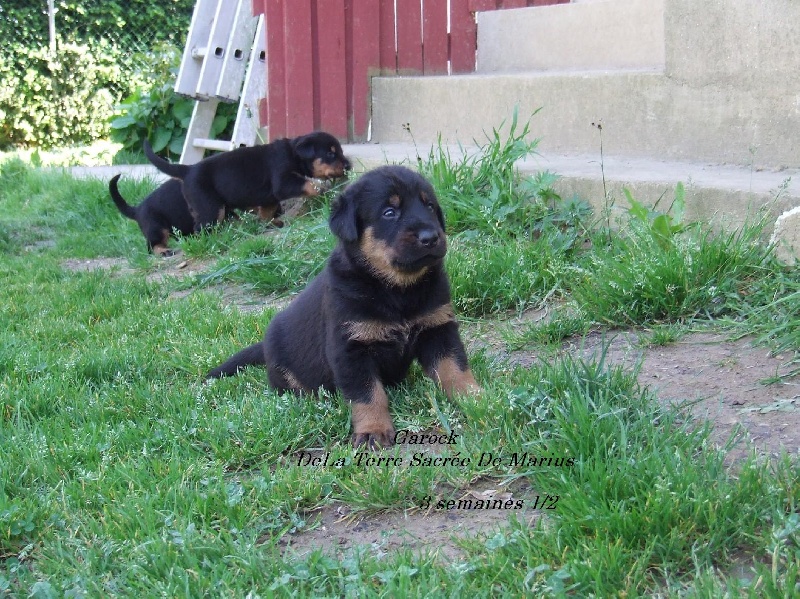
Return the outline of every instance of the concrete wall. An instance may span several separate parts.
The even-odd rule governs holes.
[[[667,0],[665,4],[666,66],[665,73],[676,96],[695,104],[699,113],[708,115],[710,124],[718,129],[722,160],[740,163],[751,161],[757,165],[770,168],[794,167],[800,164],[800,2],[796,0]],[[711,137],[715,131],[709,127],[702,133]],[[745,148],[750,156],[743,154]]]
[[[609,3],[601,1],[584,4],[570,4],[513,10],[498,10],[478,13],[478,51],[477,73],[505,73],[531,71],[621,69],[663,70],[665,62],[664,19],[664,0],[614,0],[614,10],[609,10]],[[509,48],[510,39],[514,47]]]
[[[542,108],[532,122],[532,134],[541,138],[541,152],[573,154],[598,153],[599,133],[592,123],[602,122],[605,153],[665,160],[687,160],[775,169],[800,165],[800,0],[652,0],[653,11],[664,7],[664,72],[632,72],[624,69],[598,70],[585,63],[586,72],[546,70],[499,74],[486,71],[491,63],[484,62],[481,74],[454,77],[382,78],[373,79],[373,140],[381,142],[410,142],[403,125],[409,123],[417,142],[434,142],[440,133],[445,141],[469,143],[509,118],[517,105],[523,118]],[[480,16],[482,46],[491,46],[497,70],[502,68],[501,47],[512,57],[531,35],[508,22],[517,11],[499,11],[494,17]],[[582,9],[643,7],[633,0],[610,0],[523,10],[563,15]],[[540,24],[565,41],[559,50],[578,56],[581,36],[569,36],[570,22]],[[616,37],[641,33],[632,21]],[[618,39],[610,38],[605,42],[614,46]],[[510,57],[508,65],[520,64]]]

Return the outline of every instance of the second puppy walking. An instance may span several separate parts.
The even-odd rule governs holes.
[[[183,182],[183,193],[195,222],[195,230],[201,230],[223,220],[231,209],[257,209],[261,218],[270,219],[279,213],[281,201],[294,197],[319,195],[322,191],[320,185],[311,179],[328,179],[342,177],[351,166],[336,138],[326,132],[315,132],[291,139],[280,139],[265,145],[238,148],[231,151],[211,156],[191,165],[173,164],[156,155],[147,140],[144,145],[145,155],[159,170]]]

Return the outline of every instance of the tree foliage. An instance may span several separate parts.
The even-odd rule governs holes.
[[[160,44],[182,46],[187,32],[194,4],[194,0],[57,0],[55,17],[57,38],[56,51],[51,53],[46,0],[4,0],[0,6],[0,36],[4,46],[0,55],[0,147],[17,145],[47,147],[84,143],[108,136],[108,121],[119,101],[132,95],[145,83],[141,68],[152,48]]]

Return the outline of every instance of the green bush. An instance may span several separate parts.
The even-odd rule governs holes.
[[[141,82],[133,93],[116,107],[116,113],[110,121],[112,141],[123,144],[123,150],[141,154],[142,144],[145,139],[149,140],[155,152],[167,157],[180,156],[196,100],[180,96],[174,92],[175,80],[180,66],[181,52],[178,48],[165,44],[141,57],[142,68],[136,72],[136,79]],[[215,138],[231,133],[238,105],[231,103],[220,103],[211,126],[210,137]]]
[[[71,42],[90,44],[99,39],[111,40],[128,54],[140,51],[142,41],[183,43],[196,0],[57,0],[53,3],[56,10],[56,28],[59,35]],[[30,48],[45,48],[49,42],[47,11],[47,3],[43,0],[3,0],[0,10],[0,36],[4,41],[11,40]]]
[[[150,48],[161,43],[183,44],[194,5],[194,0],[56,0],[57,50],[54,57],[50,54],[46,3],[27,0],[3,0],[0,10],[0,37],[5,44],[0,63],[0,148],[11,146],[37,146],[45,148],[86,143],[109,136],[109,121],[115,104],[141,87],[142,81],[138,76],[141,59]]]
[[[118,51],[102,41],[95,49],[79,44],[63,43],[55,56],[51,56],[48,50],[43,48],[27,48],[17,45],[9,46],[8,59],[0,64],[0,113],[0,147],[12,145],[50,147],[89,143],[108,134],[108,119],[112,113],[114,101],[110,88],[121,82],[122,74],[117,59]]]
[[[143,84],[117,106],[114,115],[110,122],[112,140],[122,144],[124,150],[140,153],[143,140],[149,139],[155,151],[159,153],[180,155],[194,105],[194,100],[178,96],[174,91],[174,83],[181,56],[180,51],[173,46],[163,45],[145,57],[143,61],[144,66],[135,76]]]

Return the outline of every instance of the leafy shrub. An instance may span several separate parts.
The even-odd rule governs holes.
[[[116,108],[117,114],[110,119],[111,140],[123,144],[123,149],[141,153],[142,143],[145,139],[149,139],[155,151],[161,153],[166,147],[166,154],[180,155],[194,105],[194,100],[178,96],[174,91],[174,82],[181,56],[177,48],[165,44],[149,55],[149,62],[135,77],[143,86],[124,99]]]
[[[0,127],[0,147],[12,145],[35,146],[46,148],[92,142],[107,135],[108,131],[107,119],[112,115],[114,100],[110,88],[121,80],[122,74],[117,62],[115,49],[102,41],[94,50],[85,45],[64,43],[60,45],[57,55],[52,57],[48,50],[40,48],[29,49],[15,44],[10,45],[7,60],[0,63]]]
[[[194,0],[163,0],[155,3],[147,0],[56,0],[56,28],[58,35],[56,57],[50,55],[46,3],[27,0],[4,0],[0,6],[0,38],[4,43],[3,56],[0,62],[0,148],[13,145],[49,147],[87,143],[108,136],[108,122],[115,104],[141,86],[135,74],[142,50],[166,41],[182,45],[192,12]]]
[[[174,92],[175,79],[180,65],[181,53],[175,46],[163,45],[142,58],[143,68],[135,76],[143,85],[116,107],[117,113],[110,121],[112,140],[122,144],[124,150],[140,153],[144,139],[149,140],[155,152],[167,156],[181,154],[194,106],[195,100],[180,96]],[[217,138],[229,129],[234,123],[237,105],[220,103],[211,127],[210,137]]]
[[[195,0],[103,0],[55,0],[57,32],[71,42],[89,44],[98,39],[112,40],[129,55],[138,50],[143,38],[153,41],[179,41],[187,32]],[[3,0],[0,10],[0,33],[4,40],[13,39],[20,44],[32,48],[46,46],[48,41],[48,22],[46,14],[47,2],[26,0]]]

